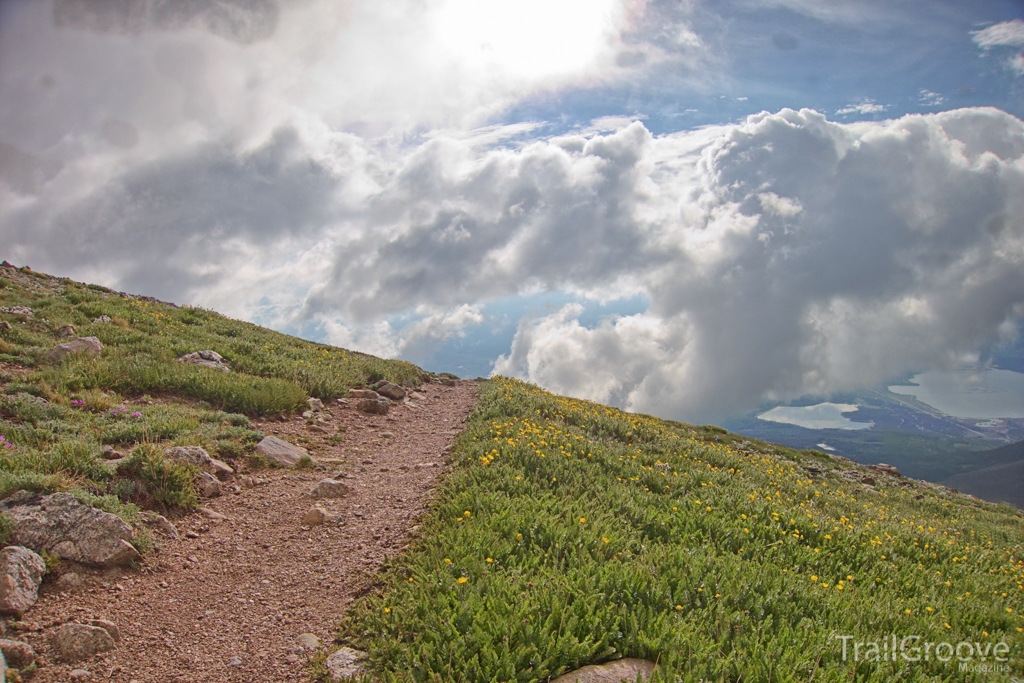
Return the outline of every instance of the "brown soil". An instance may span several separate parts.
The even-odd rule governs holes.
[[[198,513],[173,520],[182,536],[177,542],[157,536],[159,547],[139,571],[73,569],[86,580],[81,587],[62,593],[48,577],[37,604],[16,627],[44,660],[33,682],[68,681],[73,669],[87,669],[91,681],[256,681],[307,680],[305,666],[311,653],[302,651],[295,637],[311,632],[329,646],[335,624],[355,597],[373,588],[381,562],[397,554],[408,542],[445,465],[448,446],[461,429],[476,400],[477,384],[462,380],[455,386],[425,385],[414,405],[394,405],[387,416],[365,415],[351,406],[331,405],[326,424],[313,426],[301,418],[257,422],[257,429],[306,446],[321,465],[316,470],[270,469],[242,473],[227,484],[221,497],[200,503],[229,518],[215,523]],[[47,642],[54,630],[65,621],[85,621],[92,618],[108,619],[118,625],[122,638],[114,651],[71,666],[52,662]],[[351,491],[346,498],[314,501],[304,495],[319,480],[342,472]],[[314,527],[302,527],[302,516],[316,503],[341,520]]]

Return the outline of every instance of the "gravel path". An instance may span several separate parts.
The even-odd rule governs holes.
[[[228,518],[216,523],[197,513],[173,521],[182,536],[177,542],[157,536],[160,547],[139,572],[74,569],[84,580],[81,586],[60,593],[54,580],[46,580],[40,601],[17,626],[44,661],[34,680],[40,683],[71,680],[72,669],[86,669],[82,681],[303,681],[309,654],[295,642],[298,635],[311,632],[329,645],[334,625],[354,598],[372,588],[381,562],[401,551],[429,503],[431,491],[444,469],[448,447],[462,427],[477,398],[477,384],[462,380],[454,387],[426,384],[412,405],[395,405],[387,416],[366,415],[348,406],[332,405],[325,425],[311,426],[301,419],[258,421],[255,428],[293,442],[304,439],[323,470],[268,469],[242,474],[225,486],[223,496],[202,503]],[[108,619],[118,625],[122,638],[115,651],[72,666],[49,662],[47,640],[59,625],[70,620],[82,622],[92,618]],[[301,526],[303,514],[315,503],[304,495],[320,479],[343,472],[351,493],[345,498],[317,502],[333,515],[341,515],[341,522],[311,527]],[[230,484],[245,484],[244,475],[252,476],[256,483],[233,492]],[[329,438],[344,429],[344,439],[335,445]]]

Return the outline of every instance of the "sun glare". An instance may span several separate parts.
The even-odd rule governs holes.
[[[533,80],[577,74],[595,62],[610,45],[610,39],[615,29],[617,0],[504,0],[482,3],[477,0],[448,0],[434,16],[435,32],[443,50],[467,65],[483,71],[500,71],[516,77]]]

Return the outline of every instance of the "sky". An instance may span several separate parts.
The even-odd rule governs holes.
[[[911,0],[492,0],[288,0],[4,0],[0,5],[0,257],[20,266],[216,311],[312,339],[474,377],[498,373],[531,381],[554,391],[689,422],[714,422],[767,404],[873,386],[921,372],[986,367],[993,350],[1019,345],[1024,298],[1024,2]]]

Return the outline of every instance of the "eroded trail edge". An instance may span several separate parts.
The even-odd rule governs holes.
[[[319,470],[264,469],[228,482],[221,497],[200,503],[228,518],[217,522],[197,513],[173,520],[182,536],[176,541],[159,537],[159,547],[140,572],[73,570],[83,579],[77,587],[67,587],[70,581],[47,581],[28,619],[26,638],[46,660],[34,681],[68,681],[73,668],[90,672],[80,680],[111,681],[260,681],[307,680],[304,667],[312,653],[296,641],[297,636],[310,632],[329,645],[335,624],[355,597],[371,588],[382,561],[398,554],[408,542],[446,463],[449,446],[462,429],[477,399],[477,383],[463,380],[452,386],[425,384],[415,405],[395,405],[387,415],[367,415],[350,406],[333,405],[325,425],[308,425],[302,418],[256,420],[255,428],[290,441],[309,439]],[[70,667],[53,661],[48,651],[48,638],[63,622],[94,619],[112,620],[122,634],[116,650]],[[314,501],[306,495],[321,478],[341,475],[350,492],[343,498]],[[303,516],[316,503],[341,521],[304,527]],[[336,444],[327,438],[344,428],[344,439]]]

